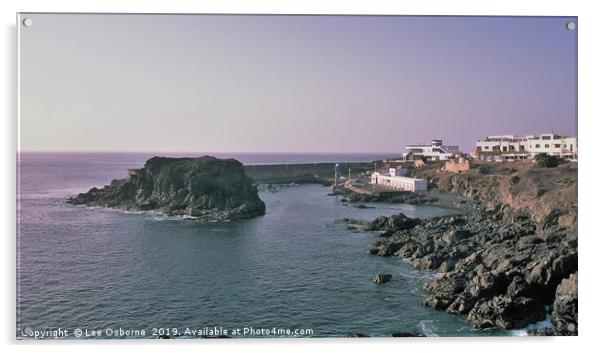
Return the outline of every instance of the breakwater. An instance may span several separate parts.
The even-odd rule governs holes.
[[[301,164],[284,164],[262,165],[245,165],[245,174],[251,178],[256,184],[276,184],[297,183],[301,184],[312,183],[318,183],[328,185],[332,184],[334,180],[334,172],[336,163],[305,163]],[[342,175],[347,176],[351,170],[351,176],[355,177],[360,174],[374,168],[374,162],[339,162]]]

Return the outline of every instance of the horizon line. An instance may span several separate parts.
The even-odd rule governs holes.
[[[362,155],[385,154],[404,154],[400,151],[394,152],[364,152],[366,151],[358,152],[353,151],[349,152],[335,151],[331,152],[321,151],[192,151],[188,150],[172,151],[162,151],[158,150],[154,151],[148,150],[100,150],[16,150],[17,154],[22,153],[141,153],[139,154],[145,153],[149,154],[158,153],[174,153],[181,154],[185,153],[202,154],[212,154],[210,153],[219,154],[296,154],[300,155],[305,154],[323,155],[332,154],[358,154]]]

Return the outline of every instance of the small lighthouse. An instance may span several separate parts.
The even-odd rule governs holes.
[[[341,169],[339,164],[338,163],[335,165],[334,176],[334,186],[337,187],[338,185],[339,180],[341,177]]]

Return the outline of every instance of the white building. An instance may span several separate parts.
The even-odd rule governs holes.
[[[406,146],[407,152],[403,155],[405,159],[419,159],[424,158],[428,160],[448,160],[452,159],[459,154],[459,146],[447,146],[443,145],[443,140],[439,139],[433,139],[430,144],[411,144]]]
[[[533,156],[542,153],[566,158],[577,159],[577,138],[575,137],[563,136],[555,134],[543,134],[541,135],[527,139],[527,144],[525,149]]]
[[[414,192],[419,191],[427,191],[427,180],[423,179],[418,179],[405,176],[406,170],[400,167],[395,168],[390,168],[388,173],[384,173],[376,172],[371,175],[371,184],[377,185],[394,190],[410,191]]]
[[[483,160],[521,160],[529,158],[529,153],[526,151],[527,139],[532,136],[519,137],[512,135],[491,135],[483,139],[476,142],[475,158]]]
[[[389,175],[394,176],[405,176],[407,172],[407,169],[403,168],[402,166],[398,166],[394,168],[389,168]]]
[[[577,158],[577,138],[558,135],[556,134],[542,134],[537,136],[533,135],[522,136],[506,135],[497,135],[487,136],[485,139],[476,141],[476,149],[474,153],[475,158],[483,160],[494,160],[498,161],[511,160],[521,160],[533,158],[535,155],[543,153],[560,157],[573,159]]]

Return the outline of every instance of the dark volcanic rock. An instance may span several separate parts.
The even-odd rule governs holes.
[[[392,275],[390,274],[378,274],[372,278],[373,282],[377,284],[380,284],[388,282],[392,279]]]
[[[482,272],[471,278],[466,287],[466,291],[474,297],[479,299],[484,298],[489,298],[505,292],[507,287],[507,280],[503,274],[494,274],[490,272]]]
[[[426,284],[425,289],[429,294],[422,304],[453,314],[466,315],[476,327],[519,328],[545,318],[545,305],[552,304],[556,287],[562,278],[566,278],[576,269],[577,259],[575,250],[565,247],[563,243],[543,241],[539,234],[524,235],[519,232],[508,237],[499,235],[511,227],[495,214],[484,216],[481,212],[466,215],[461,223],[451,217],[442,217],[423,220],[412,228],[392,230],[393,234],[385,238],[380,238],[372,244],[371,253],[384,256],[396,255],[410,260],[417,269],[436,269],[444,275]],[[390,227],[388,221],[379,218],[375,222]],[[571,312],[572,307],[567,305],[567,312]]]
[[[444,243],[449,244],[455,243],[468,238],[472,236],[472,232],[462,229],[455,229],[457,230],[452,230],[444,234],[441,239]]]
[[[101,189],[93,188],[88,192],[68,199],[67,203],[108,207],[129,210],[157,210],[169,215],[187,216],[207,220],[229,220],[256,216],[265,214],[265,203],[258,197],[257,189],[246,175],[242,164],[235,159],[219,159],[208,156],[197,158],[176,158],[154,157],[146,161],[144,168],[137,170],[127,178],[113,181]]]
[[[445,260],[445,256],[437,254],[427,254],[429,255],[412,260],[412,265],[416,268],[422,270],[431,269],[435,269],[441,266],[441,265]]]
[[[461,276],[447,276],[447,275],[425,284],[424,289],[432,294],[424,300],[423,305],[431,307],[441,310],[445,310],[456,298],[459,294],[463,292],[465,288],[466,278]]]
[[[470,293],[464,292],[457,296],[453,302],[447,307],[446,312],[453,314],[467,315],[472,309],[476,303],[478,299]]]
[[[510,284],[507,289],[507,295],[512,298],[519,297],[538,298],[539,294],[535,287],[527,283],[522,276],[515,276]]]
[[[577,335],[577,325],[578,319],[577,315],[578,311],[578,287],[577,283],[578,276],[577,271],[567,279],[565,279],[557,286],[555,300],[553,305],[552,320],[558,333],[562,335]]]
[[[530,298],[519,297],[513,298],[504,295],[497,296],[492,299],[476,304],[474,308],[468,313],[468,319],[475,327],[482,328],[496,327],[506,329],[511,329],[523,327],[528,324],[537,322],[545,319],[546,312],[544,306]]]
[[[356,193],[350,191],[346,189],[342,191],[345,193],[345,198],[340,201],[345,202],[377,202],[394,203],[417,204],[424,204],[438,202],[437,198],[424,193],[411,192],[407,191],[398,191],[382,192],[377,195]]]
[[[396,332],[392,333],[392,337],[427,337],[423,334],[419,333],[414,333],[402,331],[398,331],[400,332]]]
[[[465,198],[464,215],[438,217],[412,222],[401,216],[378,218],[364,228],[384,232],[371,245],[369,253],[382,256],[395,256],[409,260],[415,268],[437,270],[442,276],[424,285],[428,295],[423,301],[424,305],[453,314],[465,315],[474,326],[507,329],[521,328],[545,318],[547,305],[552,307],[553,329],[534,331],[530,334],[577,335],[577,232],[576,165],[549,171],[525,166],[515,169],[500,165],[490,164],[488,174],[474,175],[478,169],[457,175],[444,174],[437,169],[430,175],[425,175],[439,191],[451,191]]]
[[[407,217],[402,213],[388,217],[383,216],[379,217],[365,227],[365,230],[372,231],[389,231],[393,230],[397,231],[401,230],[410,229],[414,227],[421,222],[420,220]]]

